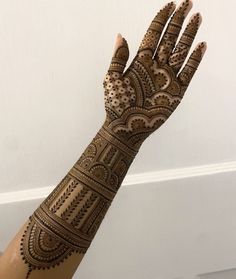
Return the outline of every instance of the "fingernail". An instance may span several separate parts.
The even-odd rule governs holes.
[[[122,37],[123,36],[119,33],[116,35],[118,36],[116,37],[121,39]]]

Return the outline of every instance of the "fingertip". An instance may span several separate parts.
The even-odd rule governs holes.
[[[193,1],[191,0],[186,0],[188,4],[187,3],[187,7],[186,11],[187,13],[192,9],[193,5]]]
[[[198,25],[200,26],[202,22],[203,19],[201,13],[197,12],[199,13],[196,13],[196,15],[198,18]]]
[[[190,10],[193,6],[193,1],[191,0],[189,0],[189,4]]]
[[[119,33],[118,33],[116,37],[115,45],[114,48],[113,57],[118,56],[116,55],[120,56],[122,56],[122,59],[125,60],[127,59],[128,61],[129,53],[129,49],[128,44],[125,38]],[[118,55],[118,51],[119,53],[119,55]]]
[[[207,49],[207,43],[205,42],[201,42],[199,43],[198,43],[193,52],[190,58],[192,58],[196,61],[199,61],[199,64],[202,59]]]
[[[162,9],[160,10],[162,11],[166,11],[169,17],[170,16],[171,16],[174,11],[175,11],[176,7],[176,1],[172,1],[164,5]]]
[[[121,34],[119,32],[116,37],[116,40],[114,50],[114,54],[118,48],[123,44],[123,38]]]
[[[203,49],[202,47],[203,53],[204,54],[206,52],[207,48],[207,42],[204,41],[202,44],[203,44]]]
[[[205,41],[201,42],[198,44],[196,49],[199,49],[201,51],[202,55],[202,57],[205,53],[207,49],[207,43],[208,42]]]
[[[123,38],[122,37],[121,33],[118,33],[117,35],[117,39]]]
[[[181,13],[185,16],[183,17],[187,17],[188,13],[189,13],[193,6],[193,4],[192,0],[186,0],[182,1],[176,11],[177,12],[181,11]]]
[[[194,14],[190,17],[189,22],[189,24],[193,25],[191,24],[193,24],[198,27],[201,25],[202,21],[202,17],[200,13],[199,12]]]
[[[169,15],[171,15],[175,10],[177,6],[176,1],[172,1],[168,4],[167,4],[169,7]]]
[[[172,1],[171,3],[171,7],[170,14],[168,15],[170,15],[175,11],[177,6],[177,2],[176,1]]]
[[[116,42],[120,43],[120,41],[121,43],[123,39],[121,34],[119,33],[118,33],[116,38]]]
[[[184,14],[184,15],[186,18],[192,8],[193,6],[193,2],[190,0],[188,0],[188,4],[186,10]]]
[[[202,22],[202,16],[200,12],[198,12],[194,15],[197,16],[199,19],[200,25]]]
[[[128,46],[128,44],[127,40],[123,37],[123,44],[127,46]]]

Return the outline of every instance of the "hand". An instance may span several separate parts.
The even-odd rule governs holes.
[[[124,142],[135,149],[139,149],[143,141],[166,121],[180,103],[189,84],[193,76],[201,61],[206,48],[206,43],[199,43],[181,71],[180,70],[183,66],[202,20],[201,15],[198,13],[192,16],[185,30],[178,43],[176,43],[184,21],[192,6],[191,0],[184,0],[177,9],[173,2],[168,4],[158,12],[146,33],[137,53],[129,68],[124,72],[129,56],[129,51],[127,41],[120,34],[118,35],[114,53],[110,67],[104,81],[106,118],[105,126]],[[171,19],[161,40],[160,40],[162,33],[169,19]]]

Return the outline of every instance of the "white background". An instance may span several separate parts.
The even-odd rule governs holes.
[[[116,35],[119,31],[128,41],[130,48],[130,62],[135,54],[146,30],[159,8],[166,3],[165,1],[143,0],[132,1],[118,0],[83,1],[79,0],[0,0],[0,131],[0,193],[42,187],[55,186],[76,161],[102,124],[105,116],[102,82],[111,60]],[[166,124],[145,142],[129,171],[130,175],[134,174],[214,164],[236,161],[236,135],[235,131],[236,117],[235,48],[236,2],[232,0],[226,2],[195,0],[192,13],[200,11],[203,17],[203,23],[195,42],[208,41],[208,51],[182,103]],[[233,174],[222,179],[214,179],[214,186],[211,179],[197,180],[196,188],[190,193],[193,206],[197,215],[198,199],[206,198],[209,204],[216,191],[211,186],[220,187],[224,186],[228,194],[224,197],[224,187],[218,194],[219,200],[212,205],[215,210],[222,208],[223,220],[229,215],[232,220],[224,224],[225,232],[219,235],[213,244],[219,252],[230,257],[220,266],[221,258],[216,259],[220,265],[212,266],[204,259],[209,268],[187,270],[191,272],[206,272],[232,267],[231,259],[235,261],[236,255],[234,233],[230,236],[225,234],[230,229],[236,229],[233,209],[228,207],[227,197],[235,197]],[[185,261],[181,262],[181,245],[174,251],[179,257],[181,269],[177,268],[175,275],[166,271],[170,263],[165,263],[159,277],[158,270],[152,269],[153,273],[147,277],[138,270],[140,257],[134,264],[141,278],[159,278],[177,279],[172,276],[183,276]],[[212,207],[205,206],[202,214],[195,223],[196,228],[200,226],[205,212],[207,227],[202,229],[203,234],[210,230],[212,234],[216,233],[212,221],[220,226],[217,216],[208,215]],[[1,215],[1,233],[7,237],[2,239],[2,246],[18,227],[6,226]],[[157,215],[165,220],[165,216],[152,210],[147,210],[150,219],[146,225],[150,226]],[[164,252],[170,253],[166,246],[172,236],[168,235],[163,241],[159,256]],[[29,206],[16,221],[25,218],[34,209]],[[163,187],[161,199],[163,203],[168,202],[167,190]],[[145,195],[144,191],[136,198],[140,201],[137,206],[146,207],[142,199]],[[195,237],[189,232],[182,231],[179,227],[183,238],[175,241],[181,241],[187,237]],[[144,257],[155,267],[155,262],[148,253],[151,243]],[[184,208],[183,212],[176,213],[181,219],[182,213],[192,219],[188,208]],[[178,182],[173,181],[170,191],[178,191]],[[207,188],[203,195],[198,189],[197,185]],[[191,258],[192,245],[186,255]],[[170,215],[174,219],[168,221],[175,224],[176,216]],[[231,255],[226,248],[224,252],[222,246],[231,248]],[[134,277],[130,274],[125,278],[138,278],[136,273]],[[104,278],[105,274],[101,274],[94,278]],[[132,195],[127,193],[127,200],[132,199]],[[141,235],[137,242],[144,241]],[[150,194],[147,187],[146,198]],[[113,259],[118,264],[121,259]],[[82,278],[92,278],[83,274]],[[103,263],[109,260],[108,254]],[[110,217],[111,224],[115,217]],[[163,186],[157,183],[156,188]],[[122,262],[119,267],[122,273],[122,266]],[[128,219],[122,225],[127,225]],[[203,237],[205,242],[211,242]],[[99,265],[100,270],[105,269]],[[145,226],[145,215],[143,221]]]

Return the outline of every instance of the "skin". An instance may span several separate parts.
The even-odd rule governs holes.
[[[161,31],[156,32],[149,28],[130,67],[124,72],[125,67],[129,57],[128,45],[125,39],[119,33],[116,40],[113,57],[113,62],[117,59],[121,62],[122,66],[116,67],[112,62],[104,82],[105,96],[105,105],[107,116],[103,125],[112,136],[118,128],[117,123],[123,123],[124,119],[124,111],[118,105],[114,105],[114,98],[111,98],[112,91],[111,87],[118,81],[132,81],[132,71],[136,63],[140,63],[149,71],[151,80],[155,80],[155,103],[150,97],[146,96],[140,106],[132,105],[133,100],[128,100],[127,110],[134,111],[136,118],[133,123],[139,123],[143,121],[147,121],[145,128],[143,131],[144,136],[137,143],[134,147],[138,150],[145,138],[160,127],[172,113],[180,102],[206,50],[206,43],[201,43],[196,46],[193,61],[186,62],[186,58],[192,44],[194,38],[202,20],[200,14],[195,14],[190,19],[191,27],[196,27],[193,33],[193,37],[189,45],[176,43],[179,36],[177,34],[168,41],[170,37],[164,35],[164,40],[160,41]],[[21,239],[29,223],[28,219],[19,231],[9,244],[4,253],[0,259],[0,278],[25,279],[29,269],[22,259],[21,252]],[[85,254],[83,253],[73,253],[70,257],[62,263],[54,268],[43,270],[34,270],[29,277],[31,279],[47,279],[52,278],[63,279],[67,279],[71,278],[77,269]],[[177,16],[179,10],[184,9],[183,16],[185,19],[192,7],[192,2],[186,0],[176,8],[175,3],[170,3],[168,7],[169,14],[165,21],[167,21],[174,11]],[[121,134],[116,134],[120,141],[132,148],[132,144]],[[166,82],[171,89],[172,84],[179,88],[171,94],[165,92]],[[115,121],[111,119],[111,111],[117,113]],[[160,112],[165,105],[167,113],[163,116]],[[115,145],[116,142],[111,135],[110,143]],[[134,136],[136,130],[131,130],[128,135]],[[136,93],[136,102],[140,101],[137,97],[137,93],[134,88],[134,96]],[[164,71],[164,84],[162,84],[163,73]],[[168,105],[166,102],[166,95],[168,95]],[[151,41],[149,39],[151,33],[153,35]],[[151,125],[155,120],[157,124]],[[129,129],[124,124],[124,129]],[[180,68],[185,65],[181,72]],[[176,51],[172,50],[177,46]],[[126,171],[127,172],[129,166],[128,164]],[[154,54],[157,48],[156,56]]]

